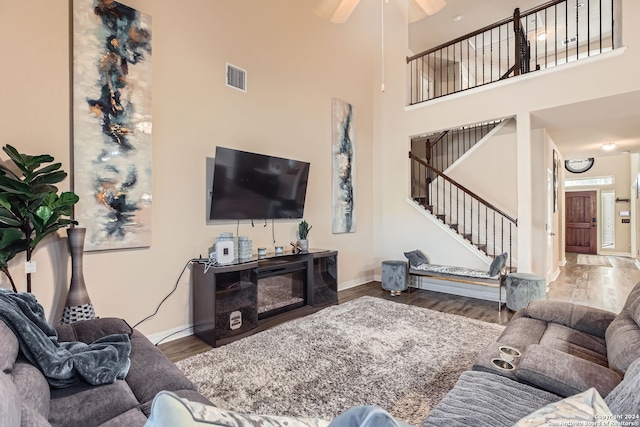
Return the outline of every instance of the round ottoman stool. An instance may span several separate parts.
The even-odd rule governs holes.
[[[527,306],[529,302],[535,300],[546,299],[546,283],[543,277],[527,273],[512,273],[507,275],[506,286],[506,304],[508,309],[515,311],[519,310]]]
[[[391,260],[391,261],[382,261],[382,289],[390,291],[392,296],[398,295],[408,287],[408,265],[406,261]]]

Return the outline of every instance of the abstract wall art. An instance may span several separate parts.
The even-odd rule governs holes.
[[[352,105],[341,100],[333,98],[332,103],[332,160],[333,164],[332,211],[332,230],[333,234],[344,233],[352,233],[356,231],[355,190],[355,160],[354,117]]]
[[[98,250],[146,247],[151,246],[152,169],[151,60],[151,17],[113,0],[73,0],[73,138],[74,190],[80,197],[73,217],[87,230],[85,250]]]

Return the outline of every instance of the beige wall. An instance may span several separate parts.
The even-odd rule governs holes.
[[[205,157],[214,157],[216,145],[311,161],[305,218],[314,226],[309,236],[313,247],[339,250],[339,279],[341,288],[365,282],[373,276],[373,171],[372,41],[367,8],[354,14],[348,25],[337,26],[315,16],[309,2],[278,0],[260,2],[245,0],[168,2],[145,0],[132,0],[125,3],[153,16],[153,245],[147,249],[86,253],[84,275],[97,315],[123,317],[132,324],[152,313],[163,297],[171,291],[186,261],[205,253],[222,230],[236,232],[236,223],[205,224]],[[0,105],[0,145],[10,144],[30,154],[50,153],[70,172],[69,2],[34,0],[27,2],[2,2],[0,49],[4,58],[0,73],[3,89]],[[331,97],[337,97],[355,105],[357,233],[333,235],[331,229]],[[66,240],[48,238],[35,252],[38,271],[33,276],[33,290],[52,320],[63,304],[69,277]],[[149,334],[181,328],[191,322],[189,269],[155,318],[140,326],[142,331]],[[225,61],[247,70],[248,90],[246,94],[224,86]],[[242,221],[238,231],[251,237],[255,246],[273,247],[271,228]],[[286,245],[294,239],[298,221],[275,221],[276,244]],[[22,290],[25,286],[20,259],[10,265]]]
[[[586,172],[577,174],[565,170],[565,179],[611,176],[615,177],[613,185],[609,185],[593,187],[567,187],[566,191],[583,191],[596,190],[598,199],[598,245],[597,249],[598,253],[631,256],[631,245],[632,223],[622,224],[619,211],[631,211],[631,201],[635,202],[635,194],[632,194],[631,171],[631,155],[614,155],[612,156],[604,156],[595,158],[593,167]],[[601,242],[602,238],[602,217],[601,196],[603,191],[615,191],[615,198],[626,199],[631,199],[630,202],[615,202],[615,248],[602,248]]]

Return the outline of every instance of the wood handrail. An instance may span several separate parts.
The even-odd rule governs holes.
[[[409,63],[414,60],[450,46],[493,29],[513,21],[513,17],[509,17],[500,21],[469,33],[453,40],[439,45],[433,48],[424,51],[415,55],[406,58],[406,62]],[[521,17],[536,13],[547,8],[566,1],[567,0],[552,0],[528,10],[520,14]]]
[[[487,207],[495,211],[510,221],[517,225],[517,220],[513,218],[492,204],[465,187],[454,180],[445,175],[437,169],[429,165],[411,152],[409,152],[409,158],[414,160],[444,179],[482,203]]]

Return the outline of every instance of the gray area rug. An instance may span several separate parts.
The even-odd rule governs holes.
[[[577,264],[583,265],[604,266],[608,267],[612,267],[612,266],[609,260],[606,256],[596,255],[582,254],[577,255]]]
[[[496,339],[503,330],[502,326],[372,297],[362,297],[336,306],[332,306],[313,314],[178,362],[178,367],[191,379],[201,392],[218,407],[248,413],[318,417],[329,420],[350,407],[358,405],[380,405],[397,418],[419,426],[429,412],[454,385],[461,373],[471,367],[478,353]]]

